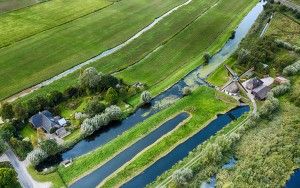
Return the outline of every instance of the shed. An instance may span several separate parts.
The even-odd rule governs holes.
[[[289,80],[281,76],[279,76],[275,78],[275,83],[278,84],[283,84],[289,82]]]

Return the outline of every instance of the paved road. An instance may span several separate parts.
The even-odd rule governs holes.
[[[33,188],[34,186],[30,179],[30,176],[27,171],[25,167],[25,170],[24,167],[22,163],[20,162],[12,151],[11,149],[8,149],[5,154],[6,154],[14,168],[18,174],[18,178],[23,188]]]
[[[28,172],[26,166],[25,162],[20,161],[13,152],[10,148],[5,152],[5,153],[18,175],[18,179],[20,183],[23,188],[49,188],[51,185],[51,183],[40,183],[35,181]]]

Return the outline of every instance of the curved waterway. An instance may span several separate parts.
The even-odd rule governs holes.
[[[172,119],[166,122],[146,136],[142,138],[132,145],[110,160],[93,172],[86,176],[82,178],[69,187],[73,188],[92,187],[96,187],[97,185],[111,174],[133,158],[139,153],[146,148],[168,133],[173,130],[182,122],[190,116],[186,113],[181,113]]]
[[[91,136],[75,144],[73,148],[41,164],[38,168],[39,169],[53,165],[58,163],[64,160],[73,158],[78,157],[87,153],[105,144],[116,137],[137,124],[145,120],[160,111],[163,108],[157,108],[157,106],[164,106],[159,104],[168,102],[169,101],[162,102],[166,99],[172,99],[173,102],[183,97],[182,88],[187,86],[195,88],[201,85],[209,85],[202,78],[206,76],[214,70],[224,62],[236,49],[241,41],[246,35],[263,9],[264,2],[259,2],[244,18],[239,25],[235,31],[235,37],[228,40],[222,49],[216,54],[212,57],[210,63],[206,66],[201,66],[192,71],[178,82],[164,92],[154,98],[150,103],[149,107],[145,108],[141,108],[137,109],[134,113],[122,121],[120,122],[115,122],[111,124],[105,128],[97,131]]]
[[[218,132],[220,130],[227,125],[232,121],[240,117],[246,112],[250,111],[250,106],[242,106],[234,109],[230,111],[223,115],[220,115],[208,125],[202,129],[197,133],[193,136],[175,148],[165,156],[161,158],[141,173],[128,182],[121,186],[123,188],[128,188],[137,187],[141,188],[145,186],[153,181],[164,172],[169,169],[175,164],[179,161],[188,156],[189,152]]]
[[[11,102],[21,97],[23,97],[33,92],[58,80],[82,68],[83,67],[101,59],[114,53],[126,46],[134,40],[139,37],[144,33],[151,29],[152,28],[158,23],[171,14],[180,8],[189,4],[193,1],[189,0],[184,3],[175,7],[161,16],[157,18],[150,24],[141,30],[126,41],[123,43],[111,49],[107,50],[96,56],[90,59],[71,68],[53,77],[38,84],[20,92],[12,96],[4,101]]]
[[[285,188],[299,188],[300,186],[300,169],[297,169],[297,171],[296,169],[290,178],[287,182],[285,186]]]

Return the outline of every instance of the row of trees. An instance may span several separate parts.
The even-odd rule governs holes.
[[[117,106],[113,105],[105,109],[105,112],[101,114],[99,114],[91,118],[89,118],[85,119],[81,125],[81,133],[86,136],[89,135],[93,134],[95,131],[103,127],[108,125],[109,122],[113,121],[117,121],[121,119],[123,114],[121,109]]]

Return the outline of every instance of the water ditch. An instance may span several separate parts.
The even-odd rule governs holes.
[[[235,30],[235,34],[233,38],[229,39],[221,50],[212,57],[208,65],[204,66],[200,66],[192,71],[178,82],[168,89],[153,99],[150,104],[148,108],[139,108],[131,115],[122,121],[120,122],[115,122],[111,124],[105,128],[97,131],[92,135],[74,145],[71,149],[48,160],[40,164],[37,168],[39,170],[46,168],[59,163],[64,160],[75,158],[94,150],[120,135],[127,130],[139,123],[143,121],[160,111],[163,108],[157,108],[161,102],[169,98],[173,98],[172,103],[179,99],[183,97],[182,89],[187,86],[194,88],[198,87],[201,85],[210,85],[201,78],[205,78],[226,60],[237,49],[239,44],[246,35],[260,14],[263,10],[263,5],[266,3],[262,1],[257,4],[244,18]],[[165,105],[164,108],[165,108],[169,105]]]
[[[186,141],[179,145],[166,155],[157,161],[141,173],[132,179],[128,182],[121,186],[122,188],[143,187],[155,180],[159,176],[164,172],[169,169],[175,164],[179,161],[185,158],[189,153],[191,151],[199,145],[201,144],[212,136],[216,134],[216,133],[235,119],[239,118],[241,116],[245,113],[250,111],[250,106],[240,106],[224,114],[220,115],[208,125],[202,129],[197,133]]]
[[[110,160],[93,172],[86,176],[82,178],[69,187],[71,188],[92,187],[96,187],[97,185],[111,174],[133,158],[140,152],[154,143],[162,137],[175,129],[182,122],[188,118],[190,114],[182,113],[169,120],[153,131],[146,136],[142,138],[132,145]]]
[[[285,188],[299,188],[300,186],[300,169],[296,169],[290,178],[287,182],[285,186]]]

